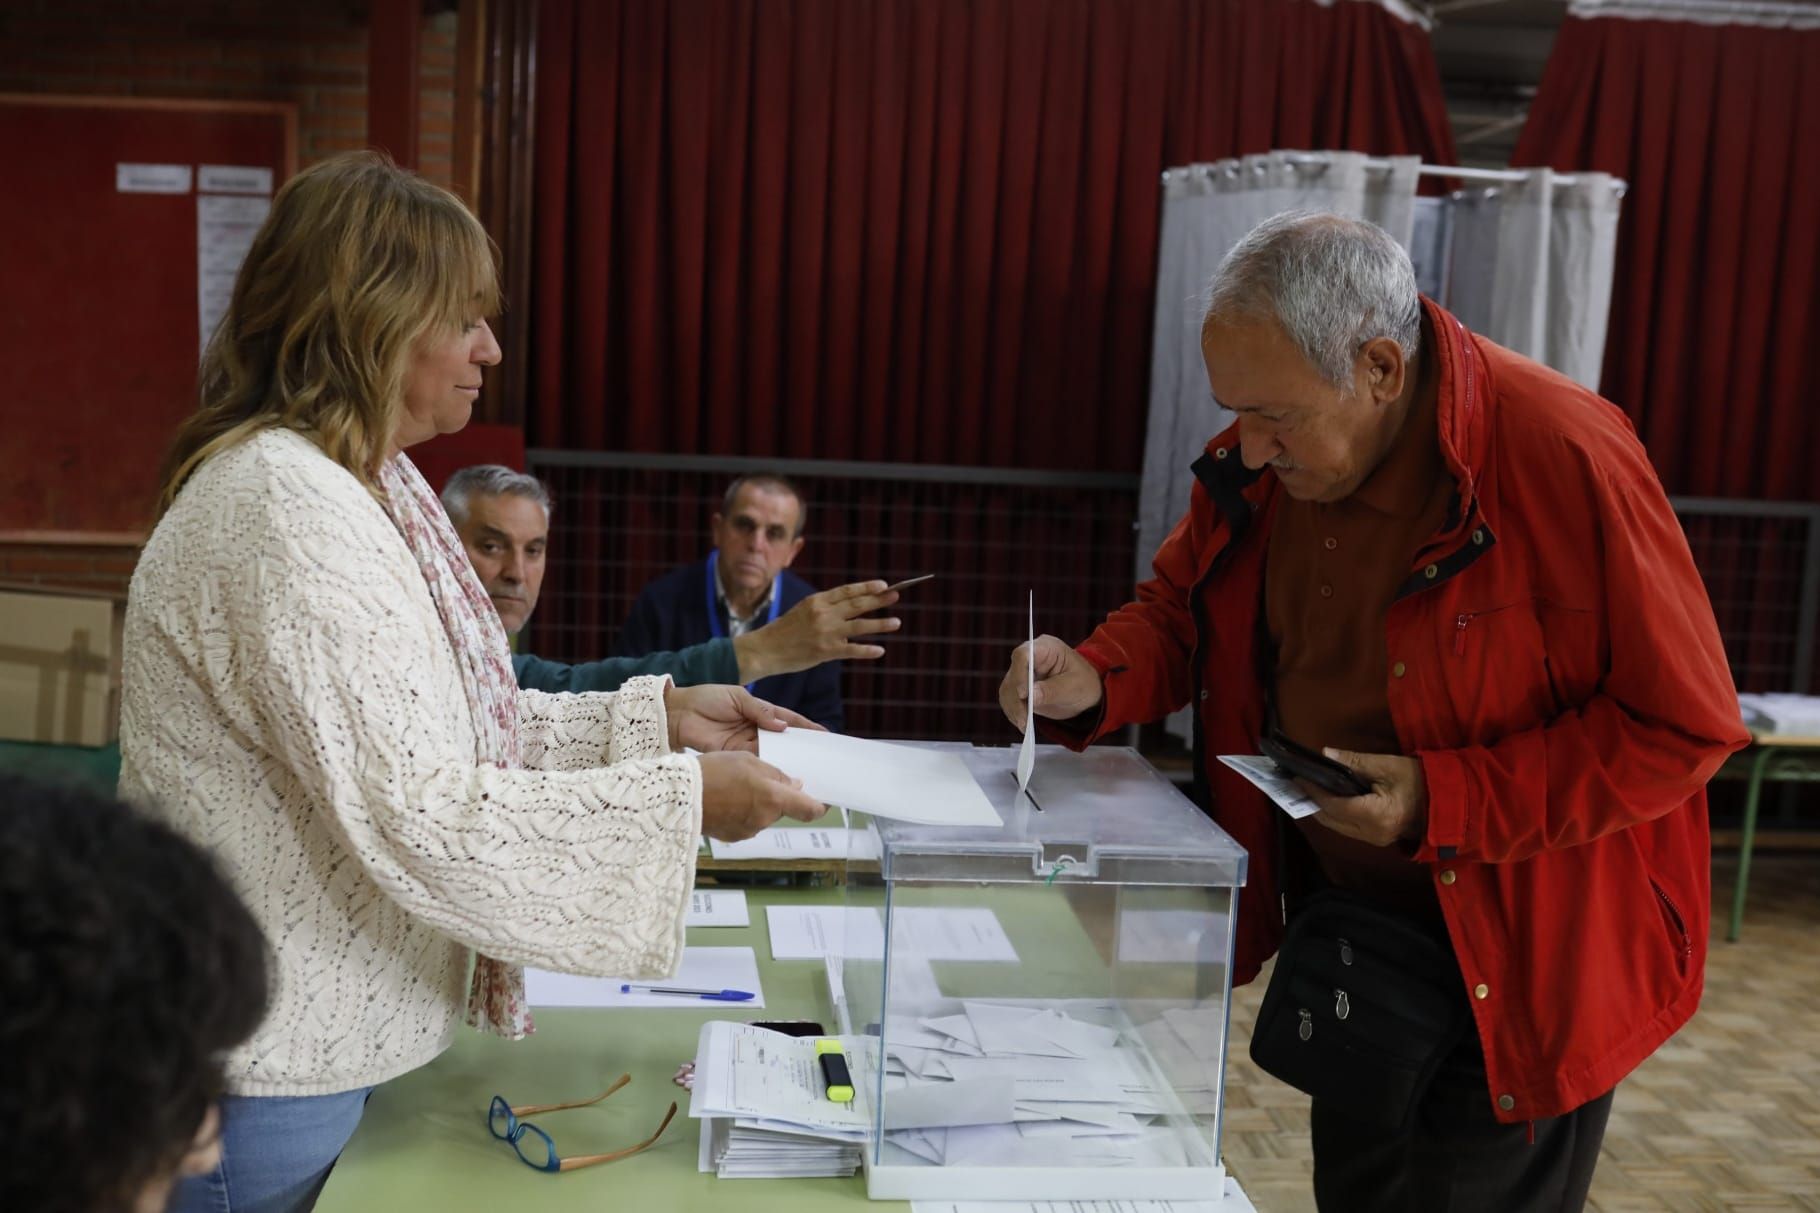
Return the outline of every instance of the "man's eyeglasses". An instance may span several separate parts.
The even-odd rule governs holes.
[[[635,1145],[609,1153],[559,1158],[552,1140],[544,1130],[518,1118],[589,1106],[600,1102],[631,1082],[628,1074],[620,1077],[605,1091],[593,1098],[574,1102],[545,1105],[510,1106],[499,1094],[493,1097],[489,1112],[488,1124],[492,1135],[511,1144],[522,1162],[536,1169],[549,1172],[569,1171],[622,1159],[647,1149],[660,1138],[677,1111],[676,1103],[672,1102],[661,1123],[649,1138]]]

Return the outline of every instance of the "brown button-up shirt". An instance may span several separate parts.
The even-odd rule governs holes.
[[[1388,683],[1403,674],[1402,655],[1387,653],[1386,614],[1419,549],[1442,525],[1453,485],[1437,444],[1434,385],[1429,381],[1419,391],[1389,452],[1358,489],[1341,501],[1327,504],[1280,499],[1269,539],[1265,611],[1274,654],[1273,704],[1279,728],[1294,740],[1317,751],[1325,745],[1366,753],[1404,753],[1388,705]],[[1434,921],[1441,916],[1427,867],[1409,860],[1397,847],[1373,847],[1306,818],[1296,822],[1328,882]]]

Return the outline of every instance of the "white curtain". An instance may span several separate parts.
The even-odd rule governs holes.
[[[1598,388],[1607,327],[1622,184],[1604,173],[1573,173],[1569,185],[1549,168],[1529,170],[1520,182],[1462,191],[1445,200],[1421,200],[1422,219],[1417,230],[1432,240],[1417,246],[1432,259],[1437,249],[1444,251],[1444,266],[1417,264],[1423,287],[1474,331],[1545,364],[1593,390]]]
[[[1140,497],[1137,576],[1148,578],[1151,555],[1187,508],[1192,480],[1186,469],[1210,437],[1230,425],[1231,414],[1213,404],[1198,342],[1205,290],[1222,259],[1239,239],[1264,219],[1291,209],[1321,210],[1371,219],[1407,245],[1413,222],[1418,158],[1394,158],[1388,170],[1369,170],[1363,154],[1278,152],[1169,170],[1164,176],[1155,327],[1147,434]]]
[[[1164,174],[1155,328],[1147,435],[1140,493],[1137,578],[1148,578],[1151,556],[1188,506],[1192,478],[1186,469],[1210,437],[1229,426],[1232,414],[1214,405],[1201,357],[1199,335],[1205,289],[1224,256],[1239,239],[1264,219],[1291,209],[1322,210],[1371,219],[1407,244],[1413,221],[1418,158],[1394,158],[1388,170],[1370,171],[1362,153],[1273,153],[1173,169]],[[1169,719],[1170,731],[1188,737],[1188,715],[1184,711]]]

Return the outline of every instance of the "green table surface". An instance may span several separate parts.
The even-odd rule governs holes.
[[[724,1180],[697,1170],[698,1123],[687,1118],[688,1093],[671,1082],[678,1065],[693,1058],[701,1025],[709,1019],[816,1019],[832,1027],[822,961],[771,961],[764,912],[766,905],[841,905],[842,889],[755,888],[748,891],[749,927],[691,929],[688,942],[696,946],[752,946],[756,955],[766,1006],[746,1013],[724,1004],[685,1004],[673,1009],[553,1009],[536,1011],[537,1033],[517,1043],[465,1030],[438,1061],[377,1088],[317,1207],[324,1213],[346,1210],[698,1210],[729,1208],[807,1213],[869,1205],[863,1175],[845,1179]],[[945,888],[930,895],[942,903],[993,906],[1021,956],[1020,976],[1038,994],[1077,996],[1100,994],[1090,983],[1107,979],[1095,922],[1110,922],[1110,900],[1089,889],[1069,897],[1074,913],[1047,897],[1052,912],[1032,913],[1028,885],[1023,894],[1000,888]],[[643,1139],[658,1124],[671,1099],[679,1103],[677,1116],[656,1146],[629,1159],[564,1174],[544,1174],[528,1168],[485,1127],[486,1110],[495,1092],[515,1104],[564,1102],[597,1094],[621,1073],[631,1073],[632,1083],[599,1105],[534,1118],[556,1141],[559,1155],[611,1151]],[[946,991],[963,997],[968,974],[980,966],[936,965]],[[902,1202],[877,1202],[876,1208],[908,1209]]]
[[[751,923],[745,928],[693,928],[688,935],[692,946],[751,946],[756,957],[766,1006],[746,1012],[726,1004],[685,1003],[674,1009],[549,1009],[536,1011],[537,1033],[517,1043],[463,1029],[453,1046],[433,1063],[377,1088],[317,1207],[324,1213],[351,1210],[479,1210],[523,1213],[557,1209],[818,1211],[855,1208],[908,1209],[904,1202],[869,1202],[863,1175],[841,1179],[723,1179],[697,1171],[699,1123],[687,1118],[688,1093],[671,1082],[679,1065],[694,1058],[701,1025],[711,1019],[813,1019],[834,1028],[821,960],[771,960],[765,914],[767,905],[842,905],[846,890],[760,887],[746,891]],[[1041,997],[1104,997],[1107,993],[1115,890],[1107,886],[974,885],[927,888],[906,895],[905,904],[991,907],[1019,953],[1018,994]],[[655,1147],[627,1159],[561,1175],[529,1169],[486,1128],[486,1109],[496,1092],[513,1104],[555,1103],[594,1096],[624,1072],[633,1082],[598,1105],[533,1118],[554,1139],[560,1156],[616,1150],[648,1137],[673,1099],[677,1116]],[[935,962],[934,971],[949,997],[1004,996],[1004,966]],[[1141,992],[1154,997],[1193,997],[1193,968],[1159,984]],[[1169,904],[1176,895],[1158,890],[1158,904]]]
[[[820,960],[772,961],[765,922],[766,905],[842,905],[847,894],[841,889],[755,888],[748,890],[749,927],[691,929],[693,946],[752,946],[767,1005],[745,1013],[726,1004],[688,1003],[673,1009],[551,1009],[536,1011],[537,1033],[516,1044],[464,1029],[439,1060],[375,1089],[362,1121],[322,1195],[318,1210],[508,1210],[519,1213],[561,1209],[817,1211],[855,1208],[908,1209],[904,1202],[868,1202],[863,1175],[842,1179],[723,1179],[697,1171],[698,1123],[687,1118],[688,1093],[671,1082],[678,1065],[694,1057],[701,1024],[711,1019],[815,1019],[833,1028],[824,967]],[[1020,989],[1044,997],[1104,996],[1112,918],[1112,890],[1103,886],[1047,891],[1028,886],[944,887],[919,893],[916,904],[982,905],[994,908],[1019,954]],[[486,1128],[486,1109],[496,1092],[513,1104],[556,1103],[596,1095],[622,1072],[633,1076],[630,1085],[596,1106],[535,1117],[565,1156],[610,1151],[641,1141],[659,1122],[672,1099],[678,1103],[677,1116],[656,1146],[629,1159],[563,1174],[544,1174],[527,1167]],[[935,972],[949,996],[1006,994],[978,965],[936,963]]]
[[[743,928],[697,928],[688,933],[692,946],[752,946],[757,956],[766,1007],[743,1014],[725,1004],[690,1004],[671,1009],[550,1009],[534,1011],[538,1031],[524,1041],[510,1042],[464,1029],[453,1046],[435,1062],[375,1089],[358,1131],[341,1157],[317,1205],[319,1213],[376,1210],[484,1210],[490,1213],[534,1213],[539,1210],[784,1210],[813,1213],[867,1204],[863,1175],[847,1179],[724,1180],[697,1171],[698,1123],[687,1118],[688,1093],[671,1082],[678,1065],[693,1058],[701,1025],[713,1018],[825,1020],[829,1005],[821,961],[771,962],[763,908],[767,904],[840,905],[842,890],[750,889],[751,926]],[[552,1136],[560,1154],[587,1154],[623,1148],[647,1137],[674,1099],[677,1115],[657,1145],[629,1159],[563,1174],[539,1173],[521,1163],[510,1146],[490,1136],[485,1113],[495,1092],[514,1104],[553,1103],[596,1095],[621,1073],[631,1073],[632,1083],[598,1105],[534,1118]]]

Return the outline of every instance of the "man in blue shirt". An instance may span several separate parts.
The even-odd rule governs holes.
[[[886,593],[884,581],[847,585],[804,598],[767,625],[681,647],[578,664],[554,662],[517,652],[512,661],[521,688],[557,692],[611,691],[638,675],[669,674],[679,686],[773,682],[780,677],[838,659],[876,659],[884,654],[881,647],[851,643],[854,636],[897,629],[897,619],[859,618],[897,601],[897,593]],[[521,631],[534,609],[544,574],[552,503],[545,485],[535,478],[498,465],[480,465],[453,474],[441,497],[480,579],[510,635]]]
[[[760,474],[737,477],[724,493],[721,508],[710,520],[712,549],[704,558],[683,566],[644,587],[620,635],[616,651],[628,658],[719,638],[739,639],[764,632],[822,596],[788,568],[802,549],[806,507],[800,491],[782,475]],[[868,591],[836,604],[842,608],[872,602],[844,620],[833,610],[827,625],[840,643],[827,645],[822,663],[764,677],[751,686],[753,694],[781,707],[788,707],[838,733],[844,727],[839,659],[871,659],[883,653],[875,646],[852,643],[850,637],[897,628],[897,621],[853,617],[898,601],[880,582],[826,592],[832,596],[859,589]]]

